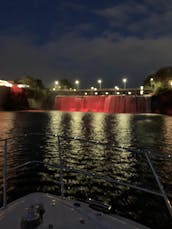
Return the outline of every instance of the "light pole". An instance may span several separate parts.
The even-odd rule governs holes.
[[[119,89],[119,87],[117,86],[113,87],[115,88],[115,94],[117,94],[117,92]]]
[[[77,87],[77,91],[79,88],[79,82],[80,84],[79,80],[76,80],[75,83]]]
[[[99,85],[99,89],[101,89],[102,84],[102,80],[98,79],[100,80],[97,81]]]
[[[54,91],[57,90],[59,83],[59,81],[54,81],[54,88],[53,89]]]
[[[154,79],[152,78],[150,78],[150,81],[151,89],[153,89],[153,83]]]
[[[172,80],[170,80],[169,83],[172,89]]]
[[[127,78],[123,78],[122,80],[124,84],[124,89],[126,89]]]
[[[143,95],[144,93],[144,86],[140,86],[140,95]]]

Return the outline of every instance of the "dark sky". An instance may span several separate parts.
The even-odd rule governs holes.
[[[128,87],[140,86],[146,76],[162,67],[172,65],[172,0],[57,0],[0,0],[0,78],[7,79],[13,79],[20,78],[27,75],[42,79],[47,86],[59,79],[66,78],[72,81],[79,79],[81,87],[86,87],[95,86],[100,77],[103,81],[102,87],[122,86],[122,79],[125,75],[128,80]]]

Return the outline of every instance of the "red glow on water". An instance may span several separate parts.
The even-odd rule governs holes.
[[[81,97],[75,96],[59,96],[55,98],[55,108],[56,110],[67,111],[72,111],[91,112],[98,112],[119,113],[147,113],[151,112],[151,108],[150,99],[149,97],[137,96],[121,96],[110,95],[106,96],[85,96]]]

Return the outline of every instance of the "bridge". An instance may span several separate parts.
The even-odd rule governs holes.
[[[152,93],[152,91],[151,89],[135,88],[127,88],[123,89],[119,88],[118,89],[114,88],[105,88],[99,89],[95,88],[91,89],[85,88],[87,89],[61,89],[55,90],[53,91],[56,96],[79,96],[100,95],[136,95],[147,95]]]

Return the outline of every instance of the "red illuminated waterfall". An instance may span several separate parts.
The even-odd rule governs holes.
[[[110,95],[106,96],[75,96],[57,96],[55,99],[55,110],[66,111],[72,111],[91,112],[98,112],[119,113],[150,113],[151,111],[151,102],[150,97],[138,96],[123,96]]]

